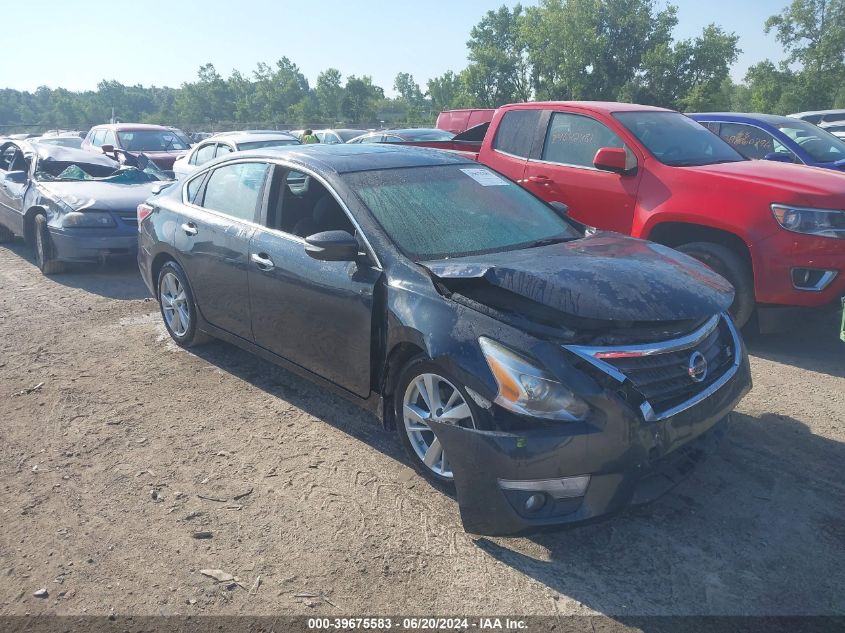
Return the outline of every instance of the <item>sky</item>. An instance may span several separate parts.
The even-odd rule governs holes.
[[[236,69],[249,74],[260,60],[271,64],[285,55],[297,65],[313,86],[320,71],[333,66],[346,75],[369,75],[392,96],[396,73],[410,72],[424,89],[427,80],[448,70],[459,71],[466,65],[466,43],[470,31],[486,11],[499,7],[504,0],[291,0],[81,0],[42,0],[36,4],[2,0],[5,61],[0,67],[0,86],[31,91],[41,85],[79,90],[94,89],[100,80],[111,79],[124,83],[175,87],[195,79],[199,66],[211,62],[224,77]],[[738,34],[743,52],[731,73],[735,80],[741,80],[749,66],[768,57],[778,62],[784,55],[774,36],[762,33],[765,19],[787,5],[789,0],[674,0],[680,15],[675,38],[695,37],[711,21]],[[522,5],[536,5],[538,0],[523,0]]]

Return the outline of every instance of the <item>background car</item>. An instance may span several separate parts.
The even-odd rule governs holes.
[[[95,126],[87,134],[82,144],[82,149],[99,153],[113,149],[122,150],[136,155],[142,153],[154,161],[160,169],[171,170],[175,160],[190,149],[192,142],[186,134],[177,128],[137,123],[121,123]]]
[[[839,138],[845,139],[845,122],[833,122],[829,123],[823,123],[819,125],[820,128],[830,133]]]
[[[697,113],[688,115],[717,134],[746,158],[782,161],[845,171],[845,142],[824,129],[804,120],[779,115],[731,113]]]
[[[57,135],[46,135],[39,137],[34,137],[28,140],[29,142],[36,143],[60,146],[76,149],[81,149],[83,139],[77,133],[65,133]]]
[[[368,130],[362,129],[347,129],[329,129],[315,130],[314,133],[322,144],[338,144],[345,143],[368,132]]]
[[[280,132],[269,133],[243,132],[227,132],[209,138],[199,143],[192,148],[189,153],[176,160],[173,165],[173,170],[175,178],[181,178],[195,171],[198,167],[215,158],[237,151],[243,151],[262,148],[292,145],[299,145],[300,141],[291,134]]]
[[[438,141],[448,141],[454,138],[455,135],[450,132],[434,128],[409,128],[407,129],[392,129],[379,131],[369,132],[349,140],[348,143],[358,144],[359,143],[386,143]]]
[[[827,122],[832,122],[845,121],[845,109],[830,109],[832,110],[811,111],[796,113],[787,116],[807,121],[816,124]]]
[[[67,261],[97,262],[112,256],[134,256],[137,249],[137,205],[152,193],[166,176],[148,159],[141,160],[147,167],[129,167],[105,155],[53,145],[7,142],[0,147],[0,243],[21,235],[35,251],[37,264],[44,274],[54,274],[62,271]]]

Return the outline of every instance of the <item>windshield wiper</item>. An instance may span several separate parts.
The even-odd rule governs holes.
[[[533,248],[571,241],[578,238],[567,236],[557,236],[559,237],[547,238],[540,239],[529,243],[521,248]]]

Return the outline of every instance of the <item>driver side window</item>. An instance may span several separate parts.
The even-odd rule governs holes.
[[[625,149],[628,160],[627,168],[636,167],[635,157],[619,136],[599,121],[586,116],[559,112],[552,114],[545,140],[541,160],[559,164],[594,169],[593,160],[598,150],[607,147]]]
[[[325,231],[342,230],[354,235],[356,229],[336,199],[329,190],[314,178],[302,173],[276,166],[268,198],[266,226],[302,238]]]

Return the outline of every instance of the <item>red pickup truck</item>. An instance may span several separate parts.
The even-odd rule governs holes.
[[[452,141],[425,144],[473,155],[479,161],[516,181],[545,200],[566,203],[571,217],[585,224],[666,244],[699,259],[727,278],[735,287],[736,297],[731,310],[737,324],[744,325],[758,307],[825,306],[845,293],[845,175],[827,170],[783,163],[747,160],[718,136],[679,112],[654,107],[608,102],[532,102],[499,107],[480,143],[464,140],[462,134]],[[780,312],[760,309],[761,326]],[[479,128],[467,132],[479,137]]]

